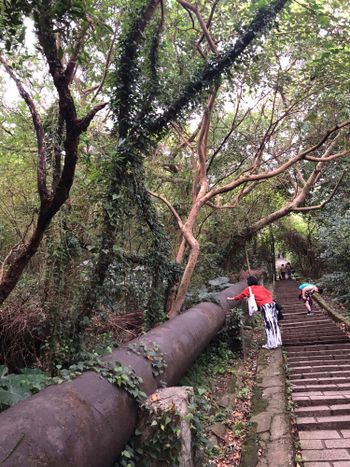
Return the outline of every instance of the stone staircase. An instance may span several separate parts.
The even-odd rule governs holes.
[[[324,312],[314,306],[316,313],[307,317],[303,302],[298,300],[298,292],[297,283],[291,279],[276,283],[275,295],[278,301],[284,306],[284,319],[281,323],[283,346],[286,352],[289,372],[289,381],[292,388],[292,398],[296,406],[295,412],[304,463],[304,467],[350,467],[350,340],[344,331]]]

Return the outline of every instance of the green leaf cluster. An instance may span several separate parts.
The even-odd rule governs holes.
[[[0,411],[5,409],[32,395],[48,385],[53,383],[53,380],[43,372],[38,369],[33,369],[25,368],[21,370],[19,374],[9,373],[7,367],[3,365],[0,365]]]

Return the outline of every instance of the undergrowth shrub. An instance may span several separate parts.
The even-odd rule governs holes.
[[[7,367],[3,365],[0,365],[0,411],[1,411],[9,407],[39,391],[47,385],[52,383],[52,378],[51,378],[43,372],[37,369],[32,369],[26,368],[21,370],[19,374],[10,374]]]
[[[40,357],[41,344],[45,341],[48,329],[48,317],[41,303],[38,290],[38,284],[26,275],[17,288],[16,294],[11,295],[4,305],[1,307],[0,316],[0,364],[4,364],[12,370],[17,370],[24,367],[28,367],[37,363]]]
[[[193,288],[187,293],[184,308],[187,309],[198,303],[203,302],[210,302],[214,303],[219,304],[216,297],[217,293],[233,285],[230,281],[228,277],[222,276],[208,281],[207,283],[199,288]]]
[[[320,281],[323,287],[327,288],[327,292],[330,292],[335,299],[341,302],[345,303],[350,301],[350,273],[347,271],[338,271],[322,275]]]
[[[216,450],[213,445],[208,439],[205,432],[205,427],[214,423],[220,422],[226,418],[227,414],[227,408],[219,406],[214,396],[215,388],[215,378],[227,373],[233,372],[233,363],[239,356],[231,350],[229,344],[225,339],[224,335],[220,334],[213,340],[202,354],[198,358],[179,383],[180,385],[191,386],[194,388],[195,398],[194,402],[196,409],[193,413],[193,418],[192,423],[195,429],[193,430],[194,452],[196,461],[196,465],[207,465],[206,462],[216,454]]]

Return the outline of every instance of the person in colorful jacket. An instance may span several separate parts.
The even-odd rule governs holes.
[[[264,323],[266,338],[266,344],[262,346],[267,349],[274,349],[282,345],[281,335],[277,317],[277,313],[276,304],[272,297],[271,292],[264,287],[258,284],[258,279],[254,276],[249,276],[247,280],[248,287],[245,288],[239,295],[232,297],[228,297],[227,300],[235,300],[237,301],[250,296],[249,286],[250,287],[255,297],[256,302],[260,310],[261,310]]]
[[[324,291],[323,290],[322,288],[310,283],[303,283],[299,285],[298,289],[300,290],[299,297],[300,301],[301,299],[303,300],[307,311],[307,315],[311,315],[314,313],[313,308],[313,302],[312,297],[315,292],[320,294]]]

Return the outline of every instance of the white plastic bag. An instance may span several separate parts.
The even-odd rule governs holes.
[[[249,316],[251,316],[256,312],[258,311],[258,307],[256,303],[255,297],[251,289],[251,287],[249,287],[249,292],[250,294],[248,298],[247,299],[248,304]]]

